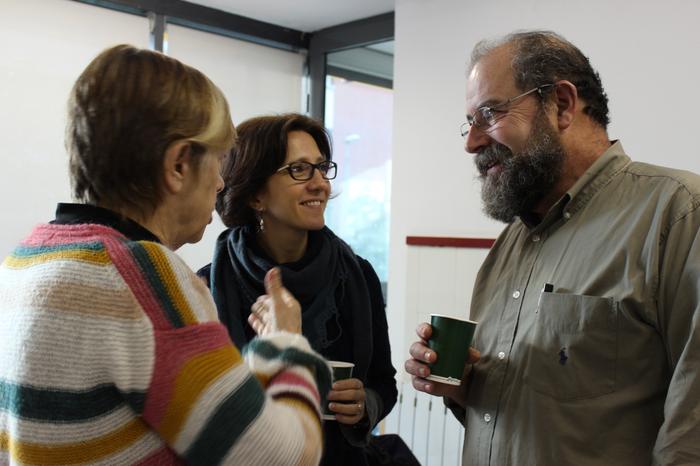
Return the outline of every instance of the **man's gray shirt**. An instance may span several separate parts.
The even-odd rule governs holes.
[[[589,169],[537,225],[527,225],[521,218],[509,225],[499,237],[477,275],[470,316],[479,323],[473,345],[481,351],[481,361],[475,366],[467,386],[468,404],[465,414],[464,465],[573,465],[578,466],[672,464],[700,464],[700,210],[700,176],[691,173],[630,161],[617,141]],[[548,283],[553,291],[542,291]]]

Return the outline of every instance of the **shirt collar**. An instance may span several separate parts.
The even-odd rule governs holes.
[[[583,207],[600,189],[606,185],[623,169],[631,162],[630,158],[626,155],[620,141],[614,141],[611,146],[593,163],[567,192],[565,196],[566,200],[563,206],[565,211],[572,215]]]
[[[97,224],[107,226],[116,230],[131,240],[136,241],[151,241],[160,243],[159,238],[147,229],[138,223],[111,210],[96,206],[87,204],[67,203],[58,203],[56,210],[56,219],[49,223],[56,224]]]
[[[565,214],[569,217],[579,210],[604,186],[621,170],[631,162],[630,158],[626,155],[620,141],[616,140],[584,173],[564,195],[553,205],[541,221],[536,216],[524,215],[519,218],[529,230],[543,230],[561,218]]]

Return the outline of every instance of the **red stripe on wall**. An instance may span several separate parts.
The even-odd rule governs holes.
[[[406,244],[414,246],[443,247],[470,248],[481,248],[490,249],[496,239],[486,238],[464,238],[442,237],[410,236],[406,236]]]

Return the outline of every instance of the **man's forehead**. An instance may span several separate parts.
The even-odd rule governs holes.
[[[466,86],[466,101],[468,109],[473,109],[509,98],[513,92],[517,91],[511,66],[511,54],[507,51],[496,50],[481,58],[472,68],[468,76]]]

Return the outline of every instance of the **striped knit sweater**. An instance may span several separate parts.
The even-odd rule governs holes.
[[[329,385],[328,367],[300,335],[281,333],[256,340],[246,348],[244,360],[217,319],[215,307],[207,289],[180,258],[162,245],[146,241],[131,241],[109,227],[98,225],[47,225],[41,225],[0,265],[0,464],[56,465],[61,464],[185,464],[292,465],[318,464],[322,449],[319,404]]]

